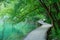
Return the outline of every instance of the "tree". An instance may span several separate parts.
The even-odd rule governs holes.
[[[60,20],[60,19],[58,15],[60,14],[60,9],[59,8],[60,4],[59,3],[60,1],[58,0],[51,0],[47,1],[49,0],[42,1],[44,0],[39,0],[41,4],[43,7],[43,9],[44,7],[46,11],[48,16],[49,16],[50,19],[52,24],[53,24],[53,26],[55,30],[56,34],[59,34],[58,30],[60,30],[60,26],[59,28],[60,24],[59,26],[60,22],[59,24]]]
[[[51,29],[51,34],[50,35],[53,36],[51,39],[55,38],[55,37],[58,37],[59,34],[60,33],[60,27],[59,26],[60,26],[60,1],[59,0],[3,0],[3,1],[0,1],[0,17],[3,18],[4,15],[6,15],[10,17],[8,19],[9,22],[12,22],[13,24],[16,24],[19,23],[19,22],[24,21],[27,19],[28,22],[33,23],[33,24],[36,23],[37,20],[39,20],[39,19],[46,19],[46,22],[51,23],[53,24],[53,28]],[[47,15],[49,15],[47,16]],[[54,33],[56,33],[54,34]],[[56,36],[54,37],[54,36]],[[53,32],[52,32],[53,31]],[[50,36],[49,36],[50,37]]]

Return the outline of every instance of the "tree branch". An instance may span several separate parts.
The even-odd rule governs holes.
[[[40,0],[39,0],[41,4],[46,10],[52,22],[53,21],[54,21],[51,13],[49,9],[45,4],[46,3],[44,3]]]
[[[51,20],[51,24],[52,23],[56,33],[57,33],[57,30],[55,26],[55,21],[51,12],[51,6],[47,7],[43,1],[39,0],[41,4],[46,10],[48,15]]]

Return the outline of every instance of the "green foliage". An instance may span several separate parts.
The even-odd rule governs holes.
[[[58,19],[60,19],[60,12],[58,15]]]
[[[7,29],[8,27],[11,27],[14,26],[13,30],[15,30],[13,33],[11,33],[11,36],[9,36],[10,38],[6,39],[9,40],[10,39],[10,40],[15,40],[15,38],[17,38],[18,37],[19,38],[20,37],[21,38],[21,36],[18,36],[18,34],[14,32],[16,31],[18,32],[21,31],[21,34],[19,34],[23,36],[27,35],[31,30],[35,29],[37,24],[36,23],[37,23],[36,21],[38,21],[40,19],[43,20],[43,19],[46,19],[46,22],[51,23],[51,22],[54,24],[50,34],[51,33],[49,37],[50,38],[50,40],[55,39],[55,38],[60,36],[59,33],[60,33],[60,28],[59,27],[60,26],[60,0],[43,0],[41,1],[41,0],[0,0],[0,18],[2,18],[4,20],[4,23],[6,21],[7,22],[7,21],[10,22],[10,24],[9,23],[7,23],[3,25],[2,23],[1,26],[0,26],[1,30],[3,30],[2,26],[4,26],[7,27],[7,28],[6,28],[7,30],[6,31],[9,30],[9,29]],[[4,17],[6,15],[9,17],[4,19]],[[58,36],[56,34],[58,34]],[[14,37],[16,35],[16,37]],[[12,28],[10,29],[11,30]],[[49,14],[49,13],[51,13]],[[56,31],[56,30],[58,30]],[[58,32],[56,33],[56,32]],[[13,35],[13,34],[15,34]],[[51,38],[51,37],[53,37]],[[12,24],[13,24],[13,25]],[[36,25],[35,25],[36,24]],[[28,31],[27,31],[28,30]],[[6,33],[7,34],[7,33]],[[9,34],[10,35],[10,34]],[[14,37],[14,38],[13,37]],[[11,38],[11,39],[10,38]],[[17,39],[16,39],[17,40]],[[19,40],[19,39],[18,40]]]
[[[19,39],[23,40],[24,37],[31,31],[36,28],[36,26],[32,24],[27,22],[28,21],[17,23],[19,24],[14,24],[8,21],[6,21],[1,25],[0,26],[1,30],[0,28],[0,35],[1,40],[2,40],[1,36],[2,37],[4,38],[2,39],[8,40],[21,40]],[[1,33],[2,33],[2,34],[1,35]]]

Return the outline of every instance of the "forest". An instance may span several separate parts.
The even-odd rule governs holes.
[[[27,34],[28,36],[28,32],[29,33],[33,30],[37,28],[39,27],[37,26],[42,26],[36,21],[40,20],[44,20],[44,22],[52,24],[52,26],[49,30],[48,35],[48,40],[60,40],[60,0],[0,0],[0,40],[23,40],[26,36]]]

